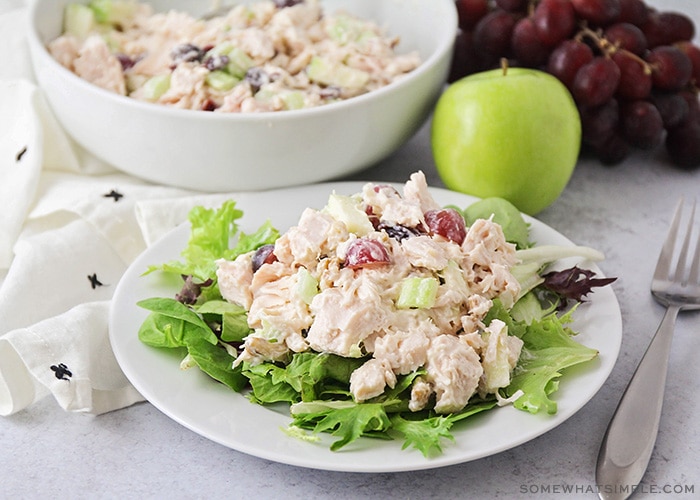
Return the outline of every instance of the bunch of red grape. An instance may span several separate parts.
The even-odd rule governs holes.
[[[557,77],[570,91],[579,109],[582,126],[582,146],[593,153],[603,164],[612,165],[622,162],[633,149],[651,150],[664,145],[672,164],[688,169],[700,167],[700,105],[697,97],[700,84],[700,48],[692,42],[695,32],[694,22],[683,13],[660,11],[645,4],[643,0],[456,0],[460,23],[450,78],[451,82],[473,73],[499,67],[504,58],[510,66],[540,69]]]

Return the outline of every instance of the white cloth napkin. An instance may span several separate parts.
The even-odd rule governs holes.
[[[201,204],[215,207],[229,195],[204,195],[173,188],[153,185],[118,172],[81,149],[62,131],[34,82],[25,45],[26,9],[23,0],[4,0],[0,5],[0,135],[0,415],[6,416],[29,407],[34,402],[51,394],[64,410],[98,414],[127,406],[143,399],[122,373],[112,353],[108,335],[108,319],[111,296],[120,278],[130,263],[151,244],[186,218],[191,207]]]

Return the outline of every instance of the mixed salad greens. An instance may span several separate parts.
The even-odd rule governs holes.
[[[275,242],[281,234],[268,221],[250,235],[240,231],[239,220],[244,216],[231,199],[215,210],[196,206],[189,214],[191,229],[188,243],[178,260],[149,267],[146,273],[161,272],[183,276],[183,287],[172,297],[154,297],[137,303],[150,312],[138,333],[141,342],[157,348],[181,349],[182,355],[181,368],[198,367],[214,379],[243,394],[252,402],[264,405],[282,402],[290,404],[291,423],[285,432],[302,439],[317,440],[320,432],[330,433],[337,438],[330,447],[336,451],[361,437],[403,440],[403,448],[415,448],[428,457],[441,453],[444,441],[454,439],[451,430],[454,424],[475,414],[506,404],[527,412],[557,413],[557,403],[552,398],[564,369],[594,359],[598,352],[577,342],[570,324],[575,310],[593,288],[611,283],[616,278],[596,278],[593,272],[576,266],[560,271],[547,271],[549,264],[568,256],[600,261],[602,254],[590,248],[573,246],[536,246],[530,241],[529,226],[515,207],[498,197],[479,201],[460,211],[468,225],[480,218],[493,218],[503,229],[507,241],[515,245],[520,262],[511,271],[521,285],[520,299],[509,310],[496,298],[483,323],[499,319],[507,325],[509,333],[523,340],[521,355],[507,387],[485,398],[475,395],[460,412],[439,415],[430,408],[415,412],[409,410],[410,387],[422,370],[398,376],[396,385],[379,396],[364,402],[355,402],[349,390],[350,375],[365,360],[310,351],[294,353],[284,362],[234,363],[244,339],[251,333],[245,309],[222,298],[217,285],[216,264],[217,259],[229,259]]]

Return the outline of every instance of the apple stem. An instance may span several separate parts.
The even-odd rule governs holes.
[[[500,62],[501,64],[501,68],[503,73],[503,77],[507,75],[508,66],[508,62],[506,58],[501,58]]]

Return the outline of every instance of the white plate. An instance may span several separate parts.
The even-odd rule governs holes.
[[[251,403],[241,395],[212,380],[196,369],[180,370],[179,360],[172,352],[146,346],[137,339],[137,331],[148,312],[135,305],[137,301],[153,296],[173,297],[179,286],[159,273],[141,276],[147,266],[179,258],[189,236],[189,226],[185,224],[178,227],[150,248],[131,265],[118,285],[113,299],[110,322],[110,338],[116,358],[127,377],[147,400],[171,418],[200,435],[238,451],[277,462],[318,469],[355,472],[388,472],[427,469],[465,462],[495,454],[522,444],[556,427],[575,413],[593,397],[609,376],[619,352],[622,330],[619,306],[611,286],[597,288],[576,312],[574,327],[579,332],[578,341],[599,351],[599,356],[591,362],[568,370],[561,379],[559,389],[552,397],[559,403],[556,415],[530,414],[508,406],[471,417],[453,427],[455,442],[445,441],[443,454],[430,460],[414,449],[401,450],[402,442],[362,439],[334,453],[328,449],[334,437],[323,434],[320,442],[306,442],[288,436],[283,431],[290,421],[287,405],[272,409]],[[341,194],[352,194],[360,191],[363,183],[353,182],[315,185],[297,188],[236,195],[237,206],[245,212],[240,227],[250,233],[268,218],[282,231],[295,224],[304,207],[322,207],[333,190]],[[572,244],[567,238],[537,220],[528,217],[533,240],[540,244]],[[436,200],[443,205],[452,204],[465,207],[476,199],[461,194],[439,189],[431,189]],[[598,273],[603,275],[595,265],[586,265]]]

